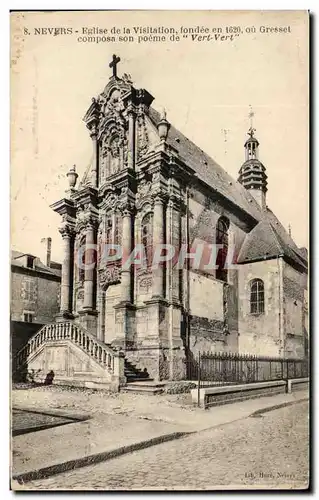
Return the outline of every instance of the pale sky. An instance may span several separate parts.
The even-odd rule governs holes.
[[[244,144],[249,126],[248,112],[250,103],[255,113],[254,124],[260,145],[260,158],[267,170],[268,184],[267,203],[287,229],[291,223],[293,237],[298,246],[308,246],[308,45],[307,16],[301,12],[167,12],[72,12],[15,14],[12,27],[11,126],[11,200],[12,248],[40,255],[42,237],[52,236],[52,258],[61,260],[62,241],[58,231],[59,217],[48,206],[63,197],[67,184],[66,173],[71,165],[76,164],[80,178],[90,161],[92,152],[91,140],[82,119],[93,97],[102,92],[111,74],[108,64],[114,52],[121,57],[118,74],[130,73],[136,88],[146,88],[154,97],[154,108],[165,108],[170,122],[212,157],[235,179],[244,160]],[[115,43],[79,43],[76,35],[33,35],[34,27],[71,27],[81,33],[83,27],[111,28],[124,26],[163,26],[175,28],[201,26],[210,27],[241,26],[245,32],[233,41],[194,42],[187,38],[179,42]],[[259,34],[259,26],[290,26],[291,33]],[[256,34],[246,34],[245,27],[256,26]],[[23,35],[23,28],[27,28],[31,35]]]

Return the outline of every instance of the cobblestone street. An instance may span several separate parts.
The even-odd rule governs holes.
[[[47,479],[30,482],[24,486],[28,489],[120,489],[213,489],[219,486],[270,488],[280,487],[291,488],[306,488],[308,479],[308,405],[304,402],[266,413],[258,417],[251,417],[192,435],[188,437],[142,450],[93,466],[86,467],[51,477]]]

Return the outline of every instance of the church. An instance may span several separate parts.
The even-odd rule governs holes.
[[[154,98],[146,89],[135,88],[129,75],[118,76],[119,57],[114,55],[110,65],[112,74],[105,88],[91,103],[83,119],[92,141],[93,160],[78,185],[76,168],[72,167],[67,174],[69,186],[64,197],[52,205],[52,209],[60,215],[64,254],[62,268],[60,311],[53,326],[49,326],[39,342],[45,344],[50,331],[63,332],[63,324],[69,325],[69,338],[78,339],[87,356],[104,362],[117,353],[117,363],[137,367],[156,380],[175,380],[187,378],[186,361],[204,351],[242,353],[276,357],[305,357],[308,348],[307,315],[307,250],[298,247],[267,204],[267,171],[261,160],[259,142],[251,125],[243,149],[243,160],[237,182],[219,165],[171,124],[165,112],[160,114],[152,106]],[[66,354],[62,365],[56,366],[56,373],[69,380],[80,374],[78,380],[87,380],[90,362],[82,353]],[[167,245],[179,252],[186,249],[182,266],[179,259],[167,259],[156,266],[152,265],[152,254]],[[207,249],[216,246],[216,265],[194,265],[198,247]],[[132,254],[137,246],[144,248],[144,265],[123,265],[124,257]],[[105,244],[122,248],[121,256],[108,259],[101,258]],[[54,337],[57,345],[51,344],[51,363],[61,364],[61,356],[57,359],[59,332]]]

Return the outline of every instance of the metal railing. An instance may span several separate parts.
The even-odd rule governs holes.
[[[309,363],[308,359],[283,358],[249,355],[237,353],[220,353],[205,352],[199,353],[197,357],[187,360],[187,379],[197,381],[199,387],[208,387],[220,385],[229,385],[269,381],[308,377],[309,375]]]

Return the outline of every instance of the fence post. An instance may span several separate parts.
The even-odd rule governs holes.
[[[200,387],[201,369],[201,357],[200,352],[199,350],[198,357],[198,408],[200,405]]]
[[[284,377],[284,362],[285,361],[281,360],[281,378],[283,381]]]

